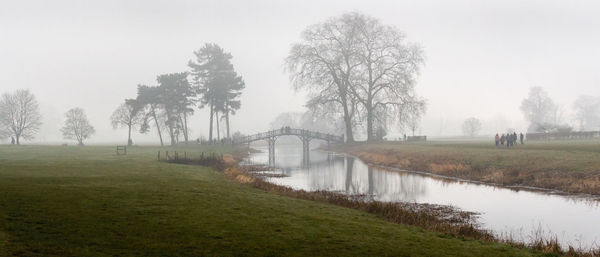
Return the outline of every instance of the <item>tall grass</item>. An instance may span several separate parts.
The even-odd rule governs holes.
[[[411,144],[394,144],[390,143],[342,145],[334,146],[329,150],[344,152],[357,156],[366,163],[411,170],[429,172],[437,175],[448,176],[508,186],[524,186],[542,188],[562,191],[568,193],[580,193],[596,195],[600,195],[600,144],[594,143],[542,143],[519,145],[511,149],[497,148],[490,144],[472,143],[445,143]]]

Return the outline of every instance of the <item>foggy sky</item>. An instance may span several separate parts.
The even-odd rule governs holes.
[[[126,141],[126,130],[112,130],[109,118],[116,107],[126,98],[135,98],[137,84],[156,85],[156,75],[189,70],[186,63],[194,57],[193,52],[208,42],[217,43],[233,55],[232,63],[247,84],[242,96],[242,108],[232,119],[232,130],[250,133],[266,130],[273,118],[283,111],[302,111],[306,96],[292,90],[282,63],[292,45],[299,40],[300,33],[308,26],[349,11],[357,11],[380,19],[382,23],[396,26],[407,35],[409,41],[421,44],[427,60],[417,80],[417,92],[428,100],[427,114],[422,124],[422,135],[460,135],[460,125],[465,118],[475,116],[484,122],[484,133],[502,132],[509,127],[525,131],[526,125],[519,107],[530,86],[541,86],[569,113],[575,98],[581,94],[600,96],[600,76],[597,63],[600,58],[600,1],[411,1],[181,1],[75,1],[2,1],[0,8],[0,93],[22,88],[31,90],[41,104],[44,124],[38,138],[30,142],[65,142],[58,130],[62,125],[64,112],[77,106],[84,109],[96,131],[90,143]],[[197,109],[190,124],[192,138],[208,134],[207,111]],[[156,141],[155,131],[146,135],[133,135],[134,142]]]

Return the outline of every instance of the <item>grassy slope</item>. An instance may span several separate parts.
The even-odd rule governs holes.
[[[336,150],[346,151],[361,157],[369,162],[424,171],[428,171],[439,174],[510,185],[516,185],[520,184],[561,190],[569,192],[600,194],[600,141],[571,141],[569,142],[531,142],[508,149],[504,147],[495,147],[492,142],[488,143],[470,142],[435,142],[402,144],[396,143],[359,144],[338,147]],[[380,156],[369,156],[370,152]]]
[[[155,162],[156,148],[131,148],[128,156],[115,156],[113,147],[14,147],[0,146],[0,253],[22,256],[53,256],[152,255],[156,256],[205,255],[379,255],[418,256],[530,256],[532,252],[519,250],[505,245],[453,238],[412,227],[388,223],[360,211],[270,194],[229,180],[223,174],[200,167]],[[3,237],[8,237],[8,243],[3,243]]]

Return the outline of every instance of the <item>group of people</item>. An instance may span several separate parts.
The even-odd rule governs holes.
[[[524,136],[521,132],[518,136],[516,132],[504,134],[503,133],[500,137],[498,133],[495,136],[495,143],[496,147],[500,146],[501,144],[502,146],[506,143],[506,147],[511,147],[517,144],[517,140],[520,139],[520,143],[523,144],[524,142]]]
[[[289,126],[284,126],[282,127],[281,128],[281,133],[289,133],[291,129],[291,127]]]

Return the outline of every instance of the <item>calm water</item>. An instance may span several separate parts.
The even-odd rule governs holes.
[[[570,197],[543,193],[509,189],[439,178],[407,172],[387,170],[368,166],[355,157],[313,150],[310,156],[310,166],[302,165],[302,153],[301,146],[287,145],[277,145],[276,150],[276,172],[287,176],[268,178],[273,183],[311,191],[324,190],[355,194],[367,195],[374,200],[395,202],[400,201],[449,205],[468,211],[480,213],[479,220],[483,227],[491,230],[500,235],[508,235],[525,242],[536,232],[542,232],[546,235],[556,235],[560,242],[578,247],[597,247],[600,242],[600,201],[577,197]],[[249,163],[268,164],[268,152],[266,148],[257,148],[264,152],[253,154],[247,159]]]

